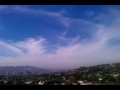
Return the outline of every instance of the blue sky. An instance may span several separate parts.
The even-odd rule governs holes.
[[[111,63],[120,61],[120,33],[120,5],[7,5],[1,5],[0,8],[0,66],[13,66],[28,65],[35,66],[43,68],[56,69],[69,69],[76,68],[82,66],[87,66],[106,63]]]

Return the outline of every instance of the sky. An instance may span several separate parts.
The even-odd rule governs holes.
[[[0,66],[23,66],[27,65],[34,66],[47,69],[68,69],[77,68],[81,66],[89,66],[101,64],[120,62],[120,5],[0,5]]]

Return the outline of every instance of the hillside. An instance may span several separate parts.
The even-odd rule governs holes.
[[[9,73],[16,73],[14,74],[23,73],[44,73],[51,72],[51,70],[44,69],[36,67],[30,66],[15,66],[17,67],[9,66],[3,66],[5,67],[0,67],[0,74]]]

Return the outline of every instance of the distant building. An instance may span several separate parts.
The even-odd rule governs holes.
[[[65,85],[63,82],[62,85]]]
[[[80,80],[80,81],[77,82],[81,84],[84,82]]]
[[[77,85],[77,83],[72,83],[72,85]]]
[[[119,76],[119,74],[114,74],[112,75],[114,78]]]
[[[31,84],[33,82],[31,81],[27,82],[24,83],[26,84]]]
[[[114,64],[110,64],[111,67],[115,67],[115,65]]]
[[[94,85],[92,83],[87,81],[88,80],[81,81],[81,80],[77,82],[81,85]]]
[[[93,83],[89,83],[91,82],[87,83],[83,83],[79,85],[93,85]]]
[[[44,81],[41,81],[37,84],[40,85],[44,85]]]
[[[63,80],[66,80],[65,76],[64,78],[63,76]]]
[[[103,78],[99,78],[99,81],[103,80]]]
[[[7,83],[6,79],[4,82],[5,83]]]

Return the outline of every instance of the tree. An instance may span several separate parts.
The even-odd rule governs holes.
[[[103,76],[103,80],[101,81],[108,83],[115,82],[115,80],[110,74],[106,74]]]

